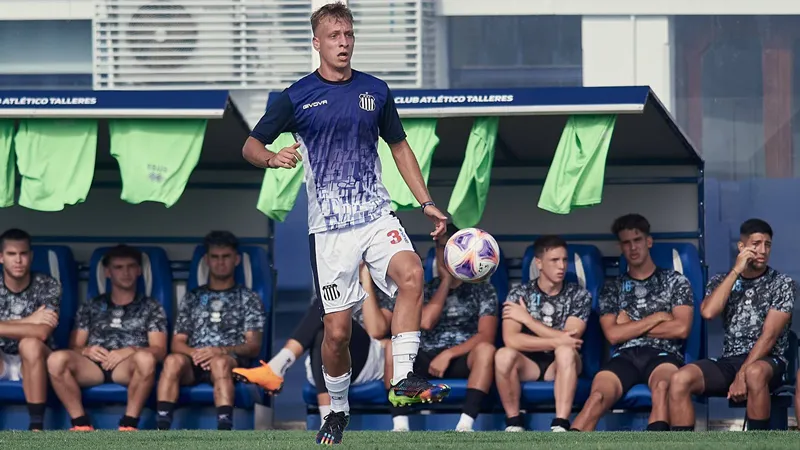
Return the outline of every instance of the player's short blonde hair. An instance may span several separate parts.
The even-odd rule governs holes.
[[[345,21],[352,25],[353,23],[353,16],[351,11],[345,4],[338,2],[326,4],[321,7],[312,14],[310,19],[312,28],[312,33],[315,33],[320,22],[324,19],[330,18],[336,21]]]

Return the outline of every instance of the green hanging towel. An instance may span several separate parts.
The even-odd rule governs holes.
[[[299,190],[303,183],[304,175],[302,160],[294,169],[266,169],[258,201],[257,209],[272,219],[283,222],[294,206]],[[276,152],[283,148],[288,147],[297,142],[291,133],[281,133],[269,147],[272,151]]]
[[[538,207],[557,214],[568,214],[572,207],[584,207],[599,204],[602,198],[606,159],[616,120],[616,115],[574,115],[569,118],[563,131],[540,196]]]
[[[206,119],[185,119],[139,120],[109,120],[110,145],[111,153],[117,160],[121,170],[122,186],[121,199],[129,203],[138,204],[146,201],[161,202],[168,208],[175,204],[182,195],[191,174],[198,162],[202,149],[207,123]]]
[[[31,209],[50,212],[63,210],[65,205],[73,205],[85,201],[94,177],[98,124],[96,120],[41,119],[21,120],[15,139],[15,146],[18,168],[22,179],[19,202],[21,206]]]
[[[407,136],[407,140],[416,157],[426,184],[428,182],[433,154],[439,142],[439,138],[436,134],[437,119],[423,118],[425,119],[404,119],[402,123]],[[386,142],[380,138],[378,148],[381,165],[382,181],[388,192],[392,201],[392,207],[395,211],[415,209],[421,206],[411,192],[396,166],[391,150]]]
[[[5,170],[0,170],[0,190],[0,207],[9,207],[14,205],[15,191],[16,164],[14,152],[12,150],[12,143],[14,139],[14,120],[0,120],[0,165],[5,164]]]
[[[460,228],[474,227],[479,223],[485,207],[488,193],[495,150],[495,143],[498,131],[499,117],[475,118],[466,149],[465,158],[450,200],[448,211],[452,217],[453,224]]]

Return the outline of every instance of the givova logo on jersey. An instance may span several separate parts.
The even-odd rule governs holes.
[[[359,107],[363,110],[371,112],[375,110],[375,97],[367,93],[359,94]]]

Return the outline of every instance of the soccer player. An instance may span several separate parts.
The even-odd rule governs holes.
[[[317,437],[317,443],[340,443],[349,418],[350,359],[348,349],[352,320],[350,311],[366,297],[358,278],[358,263],[363,259],[369,267],[376,285],[390,297],[397,292],[395,312],[392,319],[393,365],[392,396],[406,402],[437,401],[447,393],[412,372],[414,358],[418,351],[423,279],[422,265],[407,234],[390,207],[390,198],[381,181],[381,165],[377,150],[379,136],[388,144],[399,171],[421,207],[422,212],[434,222],[436,228],[431,234],[435,239],[444,231],[446,218],[432,202],[414,154],[409,146],[389,88],[384,81],[350,67],[355,42],[352,12],[342,3],[326,4],[312,14],[313,47],[320,54],[320,67],[283,91],[254,128],[242,149],[245,160],[260,168],[294,168],[302,159],[309,200],[309,225],[311,258],[315,289],[324,306],[325,337],[322,348],[326,387],[331,396],[331,412]],[[292,132],[298,143],[282,149],[265,149],[283,132]]]
[[[128,396],[125,414],[119,422],[119,431],[135,431],[138,427],[140,414],[155,382],[156,364],[165,358],[167,343],[167,323],[165,311],[158,301],[136,291],[137,278],[141,275],[142,254],[136,249],[125,245],[119,245],[108,250],[102,260],[106,276],[111,280],[111,291],[81,303],[75,317],[75,328],[71,336],[70,349],[56,351],[47,358],[47,367],[55,391],[71,418],[73,431],[90,431],[94,429],[82,405],[80,388],[109,383],[117,383],[128,387]]]
[[[600,324],[606,338],[616,349],[611,358],[594,378],[590,395],[570,428],[579,431],[594,430],[600,417],[636,384],[647,384],[652,394],[652,407],[647,431],[669,431],[668,389],[670,378],[683,364],[682,347],[691,330],[693,313],[693,295],[689,281],[681,274],[671,269],[657,268],[649,254],[653,243],[650,233],[650,225],[646,218],[637,214],[628,214],[617,219],[612,226],[612,233],[617,236],[623,254],[628,264],[628,271],[605,283],[599,298]]]
[[[436,378],[454,378],[467,379],[467,388],[461,416],[455,428],[457,432],[471,432],[484,399],[492,385],[494,373],[494,345],[497,328],[498,299],[494,286],[488,282],[480,283],[465,283],[453,277],[447,269],[444,260],[444,248],[448,239],[459,230],[452,224],[447,226],[445,234],[436,241],[436,256],[438,276],[425,285],[421,325],[423,330],[420,348],[414,362],[414,371],[422,373],[427,373]],[[393,431],[409,431],[408,407],[395,405],[389,408],[393,418]],[[387,345],[387,361],[392,349]],[[386,377],[385,382],[390,386],[391,380]],[[448,389],[446,385],[440,385],[440,389]],[[401,401],[396,403],[407,405]]]
[[[214,388],[214,400],[217,410],[218,430],[231,430],[233,425],[234,387],[232,369],[239,367],[249,367],[252,360],[260,353],[263,331],[266,318],[262,302],[258,294],[244,286],[237,284],[234,278],[235,269],[240,263],[237,238],[229,231],[213,231],[204,238],[205,253],[204,259],[209,269],[208,283],[187,293],[180,304],[171,345],[171,354],[166,357],[158,385],[157,428],[165,431],[171,427],[175,405],[179,395],[179,386],[210,382]]]
[[[592,300],[590,293],[578,284],[564,281],[568,263],[567,243],[558,236],[543,236],[534,242],[534,262],[540,274],[536,279],[512,289],[504,306],[502,328],[505,347],[498,349],[495,356],[495,376],[499,394],[506,414],[506,431],[517,432],[525,430],[519,406],[521,381],[555,381],[556,416],[551,423],[551,430],[559,432],[570,430],[569,420],[581,365],[579,350],[590,313]]]
[[[690,431],[694,429],[695,417],[691,395],[726,396],[736,402],[746,401],[747,428],[751,430],[769,429],[771,391],[780,385],[788,364],[784,356],[787,349],[790,322],[796,294],[796,286],[791,278],[768,266],[772,243],[773,232],[769,224],[759,219],[750,219],[740,225],[739,254],[733,267],[728,273],[715,275],[708,283],[705,298],[701,306],[702,317],[708,321],[722,314],[725,333],[722,358],[704,359],[688,364],[672,376],[669,392],[673,431]]]
[[[32,255],[29,234],[22,230],[10,229],[0,235],[0,263],[3,267],[0,277],[0,380],[22,381],[23,390],[28,405],[30,430],[43,430],[47,391],[47,377],[46,360],[53,347],[52,333],[58,323],[61,291],[61,286],[56,280],[43,273],[31,273]]]

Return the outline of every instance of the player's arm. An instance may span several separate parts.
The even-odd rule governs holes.
[[[60,305],[61,287],[59,283],[53,279],[48,279],[41,294],[38,294],[35,301],[38,306],[36,310],[30,315],[22,319],[6,321],[0,321],[0,336],[10,339],[16,340],[20,340],[24,338],[33,338],[44,341],[50,336],[57,325],[59,318],[58,314]]]
[[[673,319],[659,324],[648,332],[648,336],[656,338],[669,339],[686,339],[689,335],[691,331],[694,313],[693,298],[693,293],[689,281],[682,275],[676,275],[670,290],[671,292],[672,308],[671,312]]]
[[[391,90],[387,90],[387,99],[382,109],[379,126],[380,134],[391,150],[393,158],[400,174],[417,201],[421,204],[432,201],[416,157],[409,145],[392,95]]]
[[[497,317],[493,315],[488,315],[479,318],[478,325],[478,330],[476,334],[464,342],[451,348],[446,351],[454,358],[467,354],[477,345],[482,342],[494,344],[497,326]]]
[[[521,325],[518,331],[521,332],[522,328],[526,328],[532,332],[538,337],[543,338],[555,338],[560,336],[563,332],[552,328],[545,325],[531,315],[527,307],[523,293],[514,289],[507,296],[508,300],[504,304],[502,314],[503,322],[513,321]],[[516,298],[516,303],[512,300]]]
[[[367,297],[362,306],[364,328],[371,337],[375,339],[380,339],[386,337],[390,329],[390,323],[384,314],[382,309],[379,304],[377,293],[370,274],[369,269],[366,265],[362,263],[359,272],[360,281],[362,286],[367,293]]]
[[[70,335],[69,348],[81,354],[86,349],[86,345],[88,341],[89,331],[85,329],[77,328]]]
[[[226,354],[232,354],[249,358],[255,358],[260,353],[263,333],[266,320],[263,304],[258,294],[253,291],[247,290],[245,294],[244,302],[245,314],[245,342],[240,345],[221,347],[222,352]]]
[[[16,340],[20,340],[24,338],[33,338],[44,341],[49,337],[54,327],[46,324],[27,323],[25,319],[5,321],[0,321],[0,337]]]
[[[173,353],[182,354],[191,357],[195,349],[188,345],[189,334],[180,333],[175,333],[171,339],[170,348]]]
[[[617,317],[622,309],[619,304],[619,280],[606,283],[601,292],[599,300],[600,308],[600,325],[606,338],[611,345],[617,345],[645,334],[659,324],[672,318],[668,313],[657,313],[646,317],[641,320],[618,323]]]
[[[738,277],[746,268],[748,263],[754,258],[755,254],[751,248],[744,248],[740,252],[733,267],[726,276],[717,275],[710,280],[706,289],[706,295],[701,305],[701,315],[705,320],[710,320],[721,314],[724,310],[732,290]]]
[[[440,282],[438,288],[432,293],[433,290],[430,284],[426,284],[424,291],[424,297],[430,300],[422,307],[420,326],[422,330],[431,330],[435,328],[439,320],[451,287],[452,277],[442,276],[440,271]]]
[[[558,346],[558,337],[554,337],[533,336],[523,333],[522,328],[522,324],[514,320],[503,320],[502,325],[502,331],[503,341],[505,346],[521,352],[529,352],[552,351]],[[565,333],[550,329],[563,335]]]
[[[282,167],[271,161],[281,149],[268,150],[266,146],[272,144],[279,135],[284,132],[294,131],[296,127],[294,115],[294,107],[287,92],[283,91],[278,97],[267,109],[248,137],[242,149],[242,156],[251,164],[260,168],[269,168]]]
[[[155,357],[157,361],[163,361],[167,353],[167,335],[166,331],[149,331],[147,335],[148,337],[148,347],[138,347],[132,349],[135,351],[142,351],[150,353]]]
[[[225,354],[234,354],[238,356],[243,356],[249,358],[256,358],[260,352],[263,332],[259,330],[250,330],[245,333],[245,343],[233,346],[228,346],[220,347]]]

